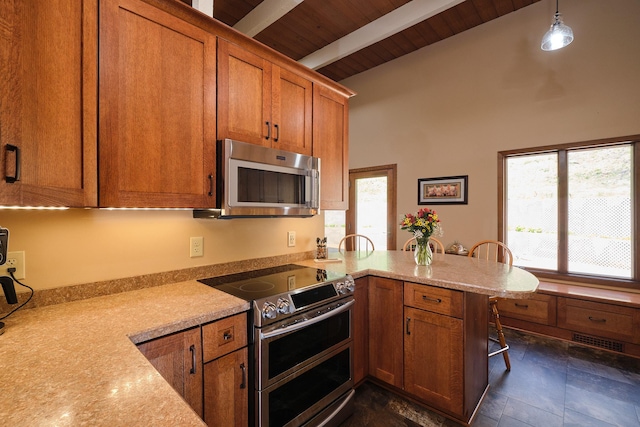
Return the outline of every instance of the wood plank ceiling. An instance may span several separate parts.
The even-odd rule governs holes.
[[[305,0],[254,36],[256,40],[298,61],[370,23],[411,2],[411,0]],[[465,0],[448,2],[453,6],[385,38],[320,67],[316,70],[337,82],[474,27],[535,3],[541,0]],[[214,0],[213,17],[233,27],[264,0]],[[181,0],[189,4],[191,0]]]

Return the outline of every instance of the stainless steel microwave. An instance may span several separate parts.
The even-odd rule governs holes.
[[[284,216],[301,217],[309,217],[318,214],[320,195],[320,159],[300,154],[233,140],[227,139],[217,142],[216,209],[193,210],[193,218],[280,217]]]

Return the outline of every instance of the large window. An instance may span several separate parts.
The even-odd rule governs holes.
[[[514,264],[534,272],[540,277],[553,278],[624,287],[640,287],[640,269],[636,261],[639,244],[636,237],[640,223],[638,209],[640,197],[638,150],[639,143],[633,140],[621,141],[608,141],[547,147],[500,153],[501,165],[501,238],[513,252]]]

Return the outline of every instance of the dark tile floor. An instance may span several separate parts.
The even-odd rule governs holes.
[[[571,426],[579,427],[604,426],[640,427],[640,360],[552,339],[548,339],[511,330],[504,330],[509,344],[512,370],[507,373],[501,355],[491,358],[489,364],[489,391],[471,427],[509,427],[532,426],[540,427]],[[341,427],[379,426],[384,427],[406,426],[453,427],[458,424],[403,399],[373,384],[367,383],[358,388],[356,395],[356,409],[354,414]]]

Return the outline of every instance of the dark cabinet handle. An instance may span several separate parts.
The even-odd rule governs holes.
[[[275,136],[274,141],[277,142],[278,142],[279,138],[279,126],[278,124],[274,124],[275,132]]]
[[[5,146],[6,152],[15,152],[15,168],[13,176],[5,175],[5,179],[7,183],[14,183],[20,180],[21,170],[21,153],[20,148],[14,145],[8,144]]]
[[[515,303],[515,306],[519,308],[528,309],[528,304],[523,304]]]
[[[428,301],[437,303],[441,303],[442,301],[442,299],[438,298],[432,298],[428,297],[425,295],[422,296],[423,301]]]
[[[600,323],[606,323],[606,319],[604,318],[595,318],[591,316],[589,316],[588,319],[593,322]]]
[[[209,190],[208,194],[209,196],[213,196],[213,175],[211,174],[208,175],[209,185]]]
[[[241,362],[240,367],[242,374],[242,381],[241,379],[240,389],[242,389],[246,388],[246,367],[244,363],[242,363]]]
[[[271,129],[270,122],[268,121],[266,122],[267,130],[266,140],[269,140],[271,136]]]
[[[192,366],[190,370],[190,374],[195,374],[196,372],[196,356],[195,345],[191,345],[189,349],[190,353],[191,351],[192,362]]]
[[[407,317],[406,320],[406,334],[409,335],[410,335],[410,331],[409,327],[410,321],[411,320],[410,317]]]
[[[231,340],[233,338],[233,334],[229,331],[225,331],[223,334],[223,340],[226,341]]]

